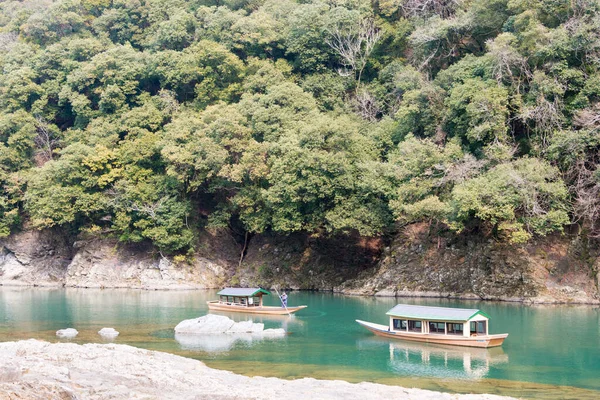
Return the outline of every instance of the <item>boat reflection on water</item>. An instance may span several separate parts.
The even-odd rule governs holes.
[[[389,365],[391,370],[403,376],[414,376],[461,379],[480,379],[487,376],[492,366],[506,363],[510,360],[501,347],[487,349],[426,344],[400,341],[386,342],[377,338],[363,340],[359,342],[359,348],[364,349],[371,347],[379,347],[383,345],[389,347]]]

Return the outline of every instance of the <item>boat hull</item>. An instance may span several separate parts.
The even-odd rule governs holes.
[[[219,301],[209,301],[207,302],[209,310],[220,311],[235,312],[253,314],[285,315],[297,312],[298,311],[307,307],[306,305],[303,305],[295,307],[287,307],[287,308],[271,306],[260,306],[250,307],[238,305],[230,304],[232,305],[220,303]]]
[[[389,331],[387,326],[359,320],[355,321],[376,335],[389,338],[418,342],[457,346],[469,347],[488,348],[500,346],[509,334],[501,334],[469,337],[440,335],[432,334],[406,333],[394,331]]]

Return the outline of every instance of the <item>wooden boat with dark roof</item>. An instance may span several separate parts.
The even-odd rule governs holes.
[[[304,305],[292,307],[276,306],[267,306],[263,305],[263,295],[270,295],[270,292],[261,288],[226,288],[217,293],[220,296],[218,300],[207,301],[209,310],[247,313],[256,314],[284,315],[294,313],[308,306]]]
[[[386,313],[389,317],[389,325],[384,325],[358,320],[357,322],[376,335],[390,338],[420,342],[449,345],[486,348],[500,346],[509,334],[488,334],[489,316],[482,311],[475,309],[468,309],[411,305],[399,304]]]

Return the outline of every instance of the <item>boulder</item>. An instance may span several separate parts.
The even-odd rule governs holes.
[[[236,322],[224,316],[209,314],[195,319],[185,320],[179,323],[175,328],[176,334],[256,334],[260,335],[265,334],[272,336],[285,335],[285,330],[281,329],[270,329],[264,330],[264,324],[247,321]]]
[[[251,321],[242,321],[235,323],[229,328],[228,333],[259,333],[264,331],[264,323],[254,323]]]
[[[224,316],[223,316],[209,314],[198,318],[181,321],[175,328],[176,333],[194,334],[219,333],[226,333],[235,323],[234,321]]]
[[[103,328],[99,331],[98,332],[102,337],[112,339],[116,338],[119,334],[120,333],[113,328],[105,328],[107,327]]]
[[[73,338],[77,336],[78,335],[78,331],[76,329],[72,328],[66,328],[68,329],[63,329],[59,330],[56,332],[56,336],[60,338]]]
[[[228,351],[237,343],[241,342],[247,345],[259,341],[284,337],[286,333],[284,329],[264,329],[264,324],[247,321],[236,322],[224,316],[208,314],[202,317],[183,321],[176,326],[175,331],[175,339],[184,350],[215,352]]]

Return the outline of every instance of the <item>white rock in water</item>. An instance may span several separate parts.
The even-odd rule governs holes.
[[[256,333],[264,331],[264,323],[254,323],[251,321],[240,321],[242,322],[235,323],[229,329],[226,333]]]
[[[175,327],[175,333],[197,334],[210,333],[226,333],[235,323],[234,321],[224,316],[223,316],[209,314],[195,319],[184,320]]]
[[[77,336],[78,335],[78,331],[76,329],[72,328],[68,328],[66,329],[62,329],[57,331],[56,334],[59,338],[73,338]]]
[[[246,321],[236,322],[224,316],[209,314],[195,319],[185,320],[179,323],[175,328],[175,332],[181,334],[215,334],[219,333],[234,334],[264,334],[266,331],[269,336],[285,335],[284,329],[269,329],[265,331],[263,323],[255,323],[251,321]]]
[[[118,336],[119,334],[120,333],[113,328],[105,328],[107,327],[103,328],[99,331],[97,332],[102,336],[108,338],[114,338]]]

